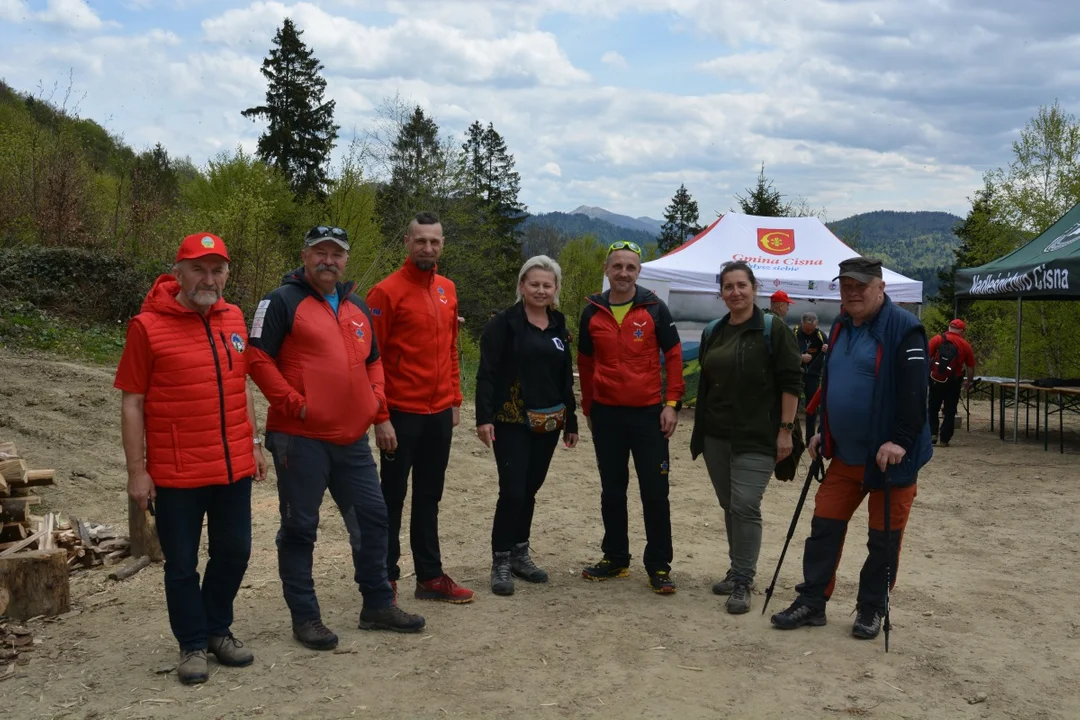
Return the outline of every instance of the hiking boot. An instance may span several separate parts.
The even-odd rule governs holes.
[[[530,555],[529,543],[519,543],[513,547],[510,554],[511,570],[513,575],[532,583],[546,583],[549,577],[547,572],[535,564]]]
[[[712,586],[712,592],[717,595],[731,595],[735,587],[736,582],[730,569],[722,580],[717,582]]]
[[[656,594],[674,594],[676,591],[676,587],[671,578],[669,571],[662,570],[648,572],[649,586]]]
[[[198,684],[206,682],[209,676],[206,649],[197,649],[199,650],[180,651],[178,664],[176,668],[178,677],[182,684]]]
[[[293,635],[301,644],[310,649],[317,650],[334,650],[338,644],[338,637],[322,623],[321,619],[317,619],[293,626]]]
[[[943,441],[942,443],[941,441],[941,446],[947,448],[950,446],[950,442],[948,441]]]
[[[774,626],[780,629],[793,629],[804,626],[824,626],[826,622],[825,609],[817,610],[796,601],[787,609],[773,615],[770,620]]]
[[[938,443],[938,435],[934,434],[936,435],[932,435],[931,440],[932,445],[937,445]]]
[[[474,599],[474,592],[458,585],[447,575],[443,574],[439,577],[426,581],[417,581],[414,595],[417,599],[441,601],[453,604],[462,604],[470,602]]]
[[[871,640],[876,638],[881,631],[882,625],[883,614],[877,610],[873,608],[865,606],[858,606],[856,612],[856,618],[852,627],[852,635],[857,638]]]
[[[751,591],[750,584],[743,581],[736,582],[732,591],[726,602],[726,609],[729,614],[745,614],[751,609]]]
[[[373,608],[363,607],[359,617],[359,628],[365,630],[388,630],[403,633],[413,633],[418,632],[424,628],[426,624],[425,618],[419,615],[408,613],[397,606],[393,605],[385,608]]]
[[[494,594],[499,595],[508,596],[513,594],[515,589],[512,572],[511,559],[511,553],[508,551],[493,552],[493,556],[491,572],[491,590]]]
[[[251,664],[254,659],[253,653],[231,634],[224,636],[210,636],[208,646],[209,652],[213,653],[220,664],[233,667],[243,667]]]
[[[594,565],[583,568],[582,575],[585,579],[597,581],[601,581],[609,579],[627,577],[629,574],[629,569],[627,565],[618,565],[606,557]]]

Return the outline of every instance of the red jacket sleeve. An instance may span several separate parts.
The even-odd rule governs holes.
[[[380,357],[386,354],[390,345],[390,331],[393,315],[393,307],[388,294],[381,283],[370,289],[365,301],[369,311],[372,324],[380,351]],[[385,422],[389,420],[389,411],[385,391],[385,373],[380,358],[378,370],[374,370],[372,366],[368,367],[369,376],[375,386],[375,372],[379,374],[379,385],[375,393],[381,400],[375,419],[376,424]]]
[[[381,359],[378,359],[366,365],[366,371],[374,393],[378,402],[378,409],[376,415],[376,421],[379,422],[378,417],[384,414],[388,417],[387,403],[385,393],[385,375]]]
[[[261,349],[249,344],[248,353],[248,373],[271,405],[284,407],[287,415],[293,418],[299,418],[301,411],[306,405],[305,397],[295,390],[281,374],[273,358]]]
[[[807,402],[805,411],[807,415],[815,415],[822,398],[822,391],[820,386],[815,392],[811,399]]]

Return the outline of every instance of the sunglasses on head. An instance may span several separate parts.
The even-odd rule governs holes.
[[[331,226],[318,226],[310,230],[305,236],[305,240],[316,238],[325,238],[330,237],[347,241],[347,235],[346,231],[340,228]]]
[[[609,256],[612,252],[620,250],[630,250],[640,257],[642,253],[641,247],[635,243],[627,241],[618,241],[611,244],[608,249]]]

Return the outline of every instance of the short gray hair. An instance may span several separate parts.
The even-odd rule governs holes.
[[[561,290],[562,274],[561,268],[557,262],[551,258],[545,255],[539,255],[530,258],[523,264],[519,272],[517,289],[516,290],[516,301],[522,301],[522,297],[520,286],[526,276],[531,270],[538,269],[545,271],[550,272],[554,275],[556,288],[553,300],[553,307],[558,307],[559,303],[559,291]]]
[[[805,312],[802,316],[802,322],[807,322],[817,324],[818,320],[816,313],[812,312]]]

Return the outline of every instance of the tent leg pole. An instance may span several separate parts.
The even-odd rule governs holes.
[[[1016,348],[1015,355],[1015,365],[1016,373],[1014,393],[1014,420],[1013,437],[1014,443],[1018,443],[1018,418],[1020,395],[1021,351],[1022,307],[1022,298],[1018,296],[1017,315]]]

